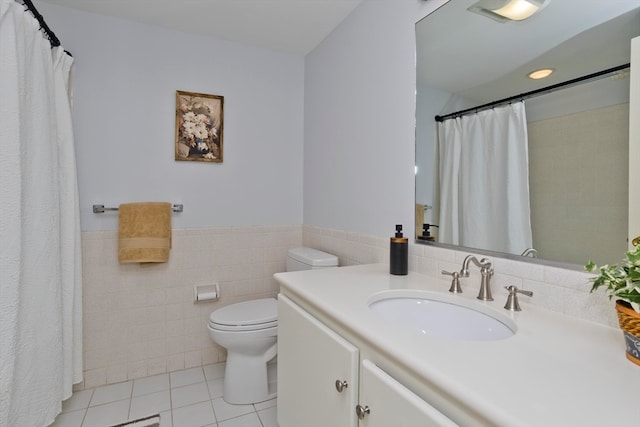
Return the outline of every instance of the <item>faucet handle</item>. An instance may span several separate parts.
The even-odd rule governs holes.
[[[456,293],[461,293],[463,292],[460,285],[459,277],[460,277],[458,272],[450,272],[443,270],[442,269],[442,274],[444,275],[448,275],[452,276],[452,282],[450,287],[449,292]]]
[[[504,288],[509,291],[509,293],[506,304],[505,304],[504,308],[511,311],[521,311],[518,301],[517,293],[519,293],[531,297],[533,296],[533,292],[519,289],[513,285],[511,285]]]

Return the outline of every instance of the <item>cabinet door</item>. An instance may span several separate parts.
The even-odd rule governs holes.
[[[360,391],[359,404],[363,407],[368,407],[368,412],[360,422],[360,427],[452,427],[457,426],[450,419],[416,395],[368,360],[364,360],[361,367],[360,378]]]
[[[356,427],[357,419],[354,409],[357,399],[359,350],[320,322],[283,295],[278,296],[278,422],[280,427]],[[336,386],[336,381],[346,381],[346,388],[339,392]]]

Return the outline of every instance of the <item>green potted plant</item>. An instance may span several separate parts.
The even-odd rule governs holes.
[[[596,291],[600,286],[604,288],[610,299],[616,299],[616,307],[619,323],[625,337],[627,358],[640,366],[640,244],[634,249],[626,253],[626,258],[621,263],[597,267],[591,260],[585,267],[587,272],[596,272],[596,276],[590,279],[593,284],[590,292]]]

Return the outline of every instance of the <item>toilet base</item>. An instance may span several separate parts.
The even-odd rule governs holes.
[[[223,398],[227,403],[234,404],[250,404],[265,401],[273,398],[277,396],[275,384],[270,385],[270,379],[268,363],[275,358],[275,354],[272,353],[271,357],[266,360],[239,354],[228,354],[226,363],[223,390]],[[276,347],[274,344],[274,351]]]

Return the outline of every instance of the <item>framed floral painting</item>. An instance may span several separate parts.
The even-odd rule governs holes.
[[[176,91],[176,115],[175,138],[175,160],[182,161],[223,162],[223,96],[213,95],[180,91]]]

